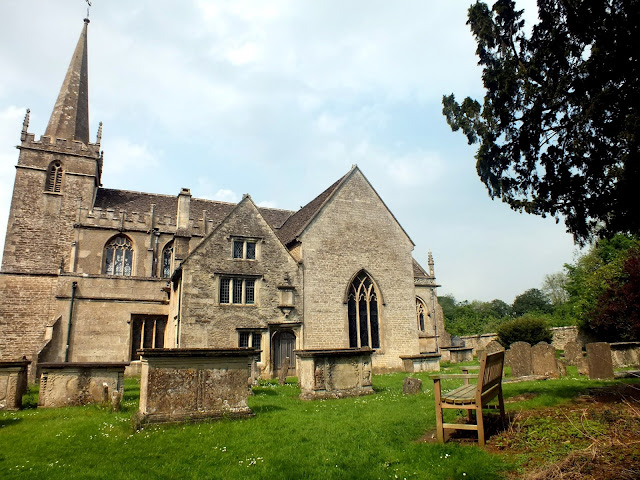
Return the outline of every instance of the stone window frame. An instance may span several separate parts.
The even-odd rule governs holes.
[[[61,160],[53,160],[49,165],[47,169],[45,184],[45,193],[51,193],[58,194],[62,193],[62,182],[64,170],[62,164]]]
[[[224,274],[220,274],[218,284],[218,301],[219,305],[230,306],[243,306],[252,307],[257,306],[258,302],[259,284],[258,280],[259,276],[242,275]]]
[[[254,329],[238,329],[238,344],[239,348],[253,348],[257,350],[261,350],[262,343],[262,339],[263,331]]]
[[[230,237],[231,243],[231,256],[233,260],[239,260],[254,261],[258,259],[259,255],[259,245],[262,239],[258,237],[232,236]]]
[[[109,238],[103,249],[102,270],[103,274],[113,276],[122,276],[127,277],[134,276],[135,260],[135,250],[133,240],[128,236],[122,233],[120,233]],[[115,261],[119,249],[123,252],[123,257],[124,261],[122,269],[119,274],[116,270]],[[110,273],[109,265],[109,257],[110,255],[114,266]],[[130,264],[127,272],[127,256],[129,257]],[[107,251],[110,249],[114,250],[111,254]],[[131,252],[128,256],[126,252]]]
[[[165,337],[168,325],[168,317],[165,315],[156,315],[132,314],[130,322],[131,324],[131,337],[130,360],[135,361],[140,359],[140,355],[137,354],[137,349],[134,340],[139,339],[139,349],[146,348],[165,348]]]
[[[172,238],[165,245],[162,250],[160,269],[160,274],[161,278],[170,278],[173,271],[173,252],[174,242]]]
[[[417,322],[418,330],[422,333],[426,332],[427,326],[427,319],[429,316],[428,310],[424,301],[420,297],[416,296],[416,318]]]
[[[352,277],[347,288],[344,302],[347,306],[347,326],[349,348],[368,347],[378,350],[382,349],[383,332],[382,309],[384,302],[379,288],[374,279],[365,269],[362,269]],[[366,313],[366,320],[361,316]],[[363,332],[365,326],[367,331]]]

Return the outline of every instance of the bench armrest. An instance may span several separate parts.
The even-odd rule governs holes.
[[[432,375],[428,376],[433,380],[448,379],[454,378],[452,379],[476,379],[478,378],[478,374],[441,374],[437,375]]]

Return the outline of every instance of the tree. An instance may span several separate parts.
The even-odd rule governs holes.
[[[542,342],[551,343],[553,337],[552,332],[545,320],[538,317],[526,315],[506,322],[499,326],[497,330],[498,341],[507,349],[513,343],[520,341],[526,342],[532,345]]]
[[[453,94],[443,97],[443,113],[453,131],[462,130],[470,144],[479,143],[476,159],[477,172],[492,198],[499,198],[513,209],[543,216],[563,217],[567,228],[577,243],[584,244],[597,237],[610,236],[618,232],[640,233],[640,204],[637,200],[636,187],[640,182],[640,112],[636,106],[640,104],[640,52],[636,46],[640,34],[640,0],[538,0],[538,21],[528,39],[523,30],[522,10],[517,11],[513,0],[498,0],[491,8],[479,1],[469,8],[468,23],[477,43],[476,53],[483,68],[482,78],[486,93],[482,104],[468,97],[459,105]]]
[[[566,272],[561,272],[552,273],[545,276],[542,288],[543,293],[549,298],[554,307],[556,307],[566,303],[569,297],[566,288],[566,284],[568,280]]]
[[[515,316],[521,316],[527,313],[533,312],[546,313],[551,313],[552,308],[546,295],[540,290],[536,288],[532,288],[517,296],[514,301],[512,308]]]
[[[599,339],[608,340],[638,339],[640,327],[637,323],[640,304],[640,294],[635,293],[640,286],[637,285],[638,275],[635,269],[640,255],[640,239],[622,235],[617,235],[610,239],[602,239],[586,253],[577,259],[575,263],[565,265],[568,277],[566,287],[569,294],[568,305],[581,328]]]
[[[633,249],[625,260],[620,278],[609,282],[609,288],[599,297],[593,312],[593,316],[589,324],[589,329],[603,341],[638,341],[640,337],[640,249]]]

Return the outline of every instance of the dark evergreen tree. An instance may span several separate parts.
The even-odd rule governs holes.
[[[513,209],[543,216],[551,215],[558,221],[562,218],[577,242],[583,244],[594,238],[619,232],[640,233],[640,204],[636,193],[640,178],[639,144],[640,140],[640,51],[637,46],[640,38],[640,0],[538,0],[539,21],[533,28],[530,37],[525,36],[522,14],[511,0],[498,0],[491,9],[484,3],[478,2],[469,8],[468,22],[477,42],[477,52],[486,94],[482,105],[468,96],[460,105],[451,94],[443,97],[443,112],[453,130],[462,129],[470,144],[479,143],[476,168],[491,197],[499,198]]]

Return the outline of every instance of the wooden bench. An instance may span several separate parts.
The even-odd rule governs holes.
[[[438,441],[444,442],[444,429],[473,430],[478,431],[478,442],[480,446],[485,446],[485,438],[482,409],[488,407],[488,403],[497,397],[501,418],[504,423],[505,418],[504,403],[502,388],[502,379],[504,359],[504,351],[483,355],[478,375],[466,374],[433,375],[435,399],[437,436]],[[443,409],[466,409],[468,413],[469,424],[443,423]],[[465,384],[459,388],[443,394],[441,390],[441,379],[460,378],[465,379]],[[477,423],[472,423],[474,410]],[[477,383],[470,383],[469,379],[477,379]]]

